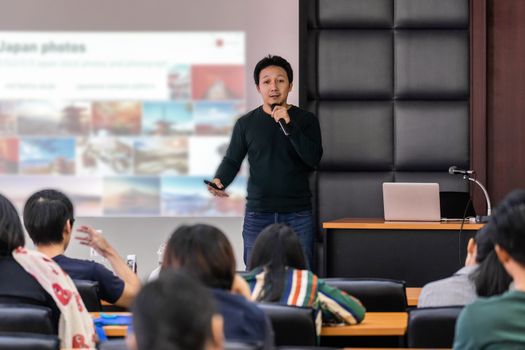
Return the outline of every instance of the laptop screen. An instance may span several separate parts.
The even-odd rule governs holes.
[[[440,208],[439,183],[389,183],[385,182],[383,185],[383,193],[384,215],[386,221],[440,221],[441,217]]]

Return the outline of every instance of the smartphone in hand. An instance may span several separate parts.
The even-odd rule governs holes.
[[[225,190],[222,188],[222,189],[218,187],[215,183],[205,179],[202,181],[207,185],[208,185],[217,190],[221,191]]]
[[[126,259],[126,263],[131,270],[135,273],[137,273],[136,255],[134,254],[129,254]]]

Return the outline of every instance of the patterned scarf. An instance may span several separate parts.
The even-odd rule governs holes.
[[[28,273],[34,277],[47,293],[51,295],[61,313],[59,323],[59,337],[61,340],[61,348],[71,348],[76,349],[95,348],[96,338],[92,319],[87,311],[81,298],[71,278],[51,259],[40,252],[27,250],[21,246],[12,252],[14,258]]]

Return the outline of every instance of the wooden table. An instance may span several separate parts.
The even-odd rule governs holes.
[[[128,326],[124,325],[108,325],[103,327],[107,337],[125,337],[127,333]],[[132,314],[129,312],[112,312],[110,313],[106,313],[104,314],[113,315],[129,316]],[[99,312],[90,312],[91,318],[95,319],[101,316]]]
[[[344,326],[322,326],[321,336],[402,336],[406,334],[408,319],[408,314],[405,312],[369,312],[365,314],[365,318],[362,323],[356,325]]]
[[[347,326],[328,326],[322,327],[321,335],[326,336],[401,336],[406,333],[408,318],[407,312],[370,312],[365,315],[363,322],[357,325]],[[127,326],[104,326],[107,337],[125,337],[127,333]],[[94,318],[98,318],[100,313],[95,312],[89,314]],[[130,315],[130,313],[109,313],[119,315]]]
[[[419,297],[421,292],[422,288],[412,287],[407,287],[406,290],[407,302],[407,306],[412,307],[413,307],[417,306]]]
[[[450,276],[464,265],[467,242],[484,225],[466,223],[462,226],[460,222],[388,222],[381,219],[365,219],[347,218],[322,223],[325,230],[324,240],[326,277],[358,277],[367,278],[371,277],[404,280],[409,287],[421,287],[429,282]]]

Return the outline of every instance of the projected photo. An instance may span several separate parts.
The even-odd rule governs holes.
[[[103,211],[105,215],[121,215],[125,216],[136,215],[160,215],[160,177],[116,177],[114,178],[105,178],[103,184]]]
[[[227,198],[221,198],[213,197],[202,184],[204,178],[197,176],[191,176],[187,177],[180,176],[176,177],[162,177],[162,209],[163,215],[188,216],[202,215],[205,216],[239,216],[243,215],[245,203],[245,196],[246,178],[242,177],[237,178],[228,188],[227,191],[231,196]]]
[[[135,154],[135,174],[140,175],[175,175],[188,173],[188,139],[185,137],[176,137],[174,138],[154,138],[142,139],[134,142]]]
[[[240,100],[244,98],[244,86],[245,78],[243,65],[194,65],[192,68],[192,98],[195,100]]]
[[[199,135],[227,135],[231,133],[235,120],[240,116],[243,106],[237,102],[197,102],[194,107],[194,116],[196,127],[196,133]]]
[[[121,137],[97,137],[95,138],[88,138],[78,139],[76,149],[76,156],[77,174],[82,175],[131,175],[133,170],[133,139]]]
[[[189,100],[191,97],[191,88],[190,84],[191,74],[190,66],[186,64],[174,65],[169,71],[167,82],[168,84],[169,98],[173,100]]]
[[[14,138],[0,138],[0,174],[16,174],[18,171],[18,159],[19,161],[18,153],[18,139]]]
[[[58,106],[59,116],[60,121],[59,124],[60,129],[67,134],[72,135],[86,135],[90,133],[91,129],[91,103],[83,102],[73,102],[64,104]]]
[[[143,105],[142,130],[145,135],[161,136],[184,135],[191,135],[194,131],[194,123],[192,113],[193,108],[191,102],[145,102]]]
[[[74,203],[75,215],[96,216],[102,215],[102,179],[90,176],[81,176],[79,177],[67,176],[4,176],[0,178],[2,185],[9,189],[9,198],[13,203],[19,212],[22,213],[24,204],[30,195],[37,191],[44,189],[56,189],[67,194]]]
[[[35,174],[75,174],[75,139],[71,138],[22,138],[20,141],[20,173],[28,175]]]
[[[19,135],[36,136],[65,135],[87,135],[90,131],[91,112],[89,103],[57,103],[50,101],[23,101],[16,104],[16,112],[18,119],[18,131]]]
[[[14,135],[17,133],[16,112],[16,102],[10,101],[0,101],[0,135]]]
[[[20,209],[31,193],[43,188],[55,188],[63,191],[73,198],[77,216],[146,216],[166,215],[203,216],[242,216],[245,200],[247,165],[243,163],[237,180],[228,190],[231,198],[219,199],[210,196],[202,180],[212,178],[228,147],[233,127],[237,119],[246,112],[245,36],[243,32],[85,32],[0,31],[1,42],[8,43],[29,43],[40,50],[23,57],[8,49],[1,52],[0,67],[0,191],[17,202]],[[51,43],[70,43],[80,51],[61,51]]]
[[[202,137],[191,137],[189,140],[189,175],[198,175],[210,177],[213,175],[225,154],[229,144],[229,137],[223,136],[204,136]]]
[[[95,102],[93,105],[93,134],[97,136],[118,135],[136,135],[141,133],[141,102],[127,102]]]

